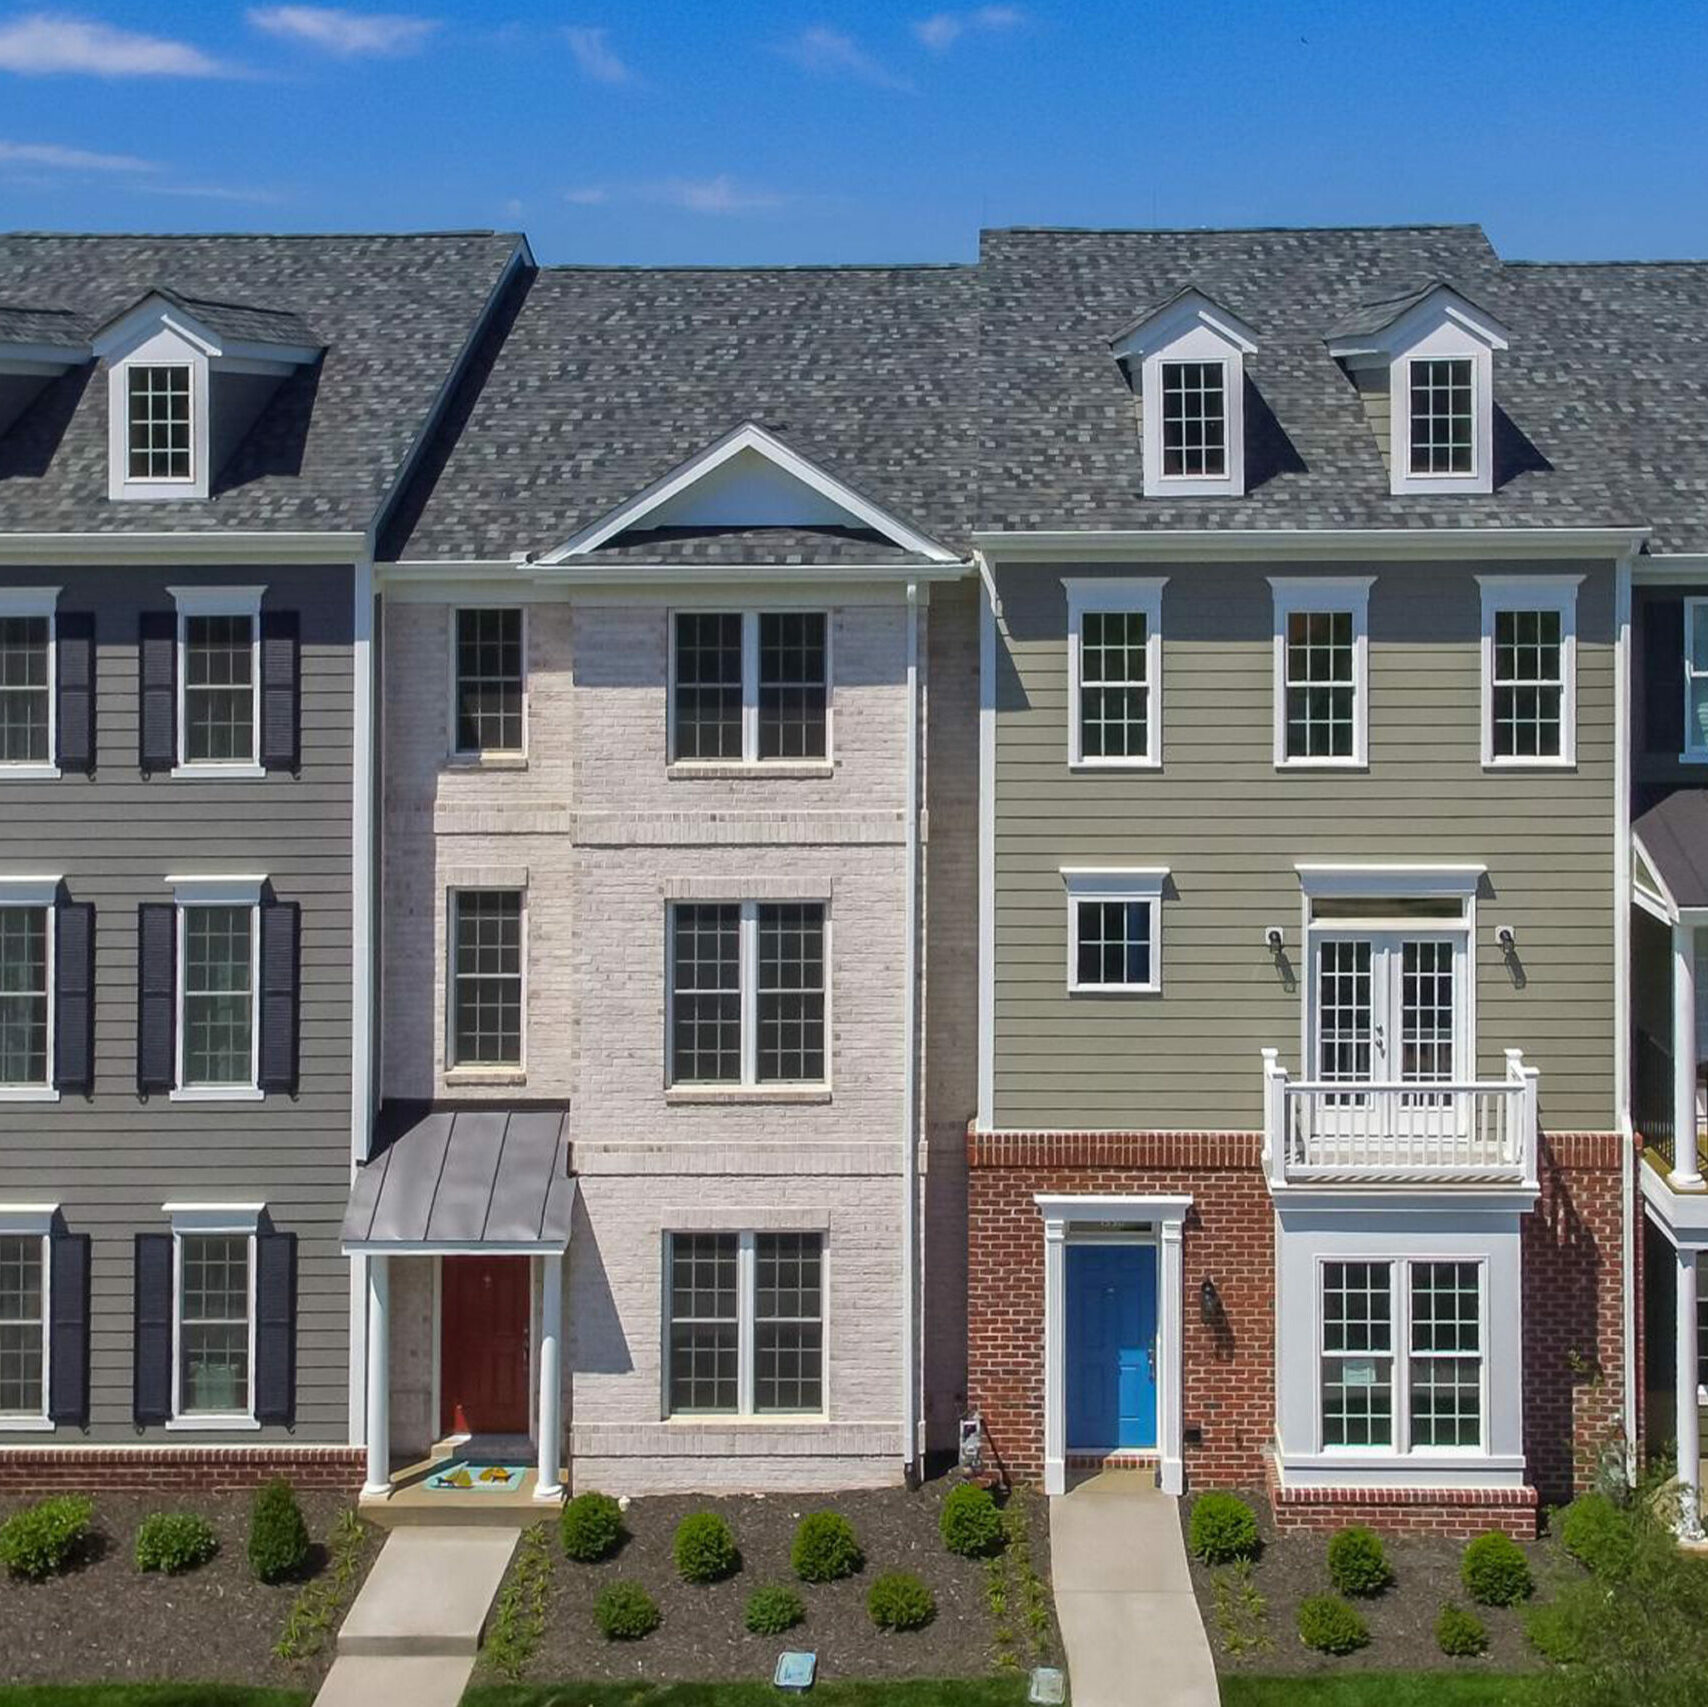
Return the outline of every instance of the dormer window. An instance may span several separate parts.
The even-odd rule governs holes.
[[[191,403],[191,368],[187,365],[136,365],[127,368],[128,413],[128,477],[132,480],[189,480],[192,476]]]
[[[1226,363],[1222,361],[1164,362],[1160,366],[1162,389],[1163,477],[1225,479],[1227,467]]]
[[[1474,362],[1470,357],[1412,359],[1409,364],[1410,416],[1409,471],[1418,476],[1473,474],[1475,449]]]

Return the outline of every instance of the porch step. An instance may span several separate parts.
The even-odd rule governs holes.
[[[421,1526],[396,1529],[386,1541],[338,1636],[339,1656],[377,1657],[382,1656],[443,1657],[472,1656],[477,1652],[489,1609],[515,1546],[517,1529],[487,1525],[476,1527]]]

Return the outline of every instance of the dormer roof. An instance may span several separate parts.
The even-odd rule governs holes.
[[[315,361],[326,347],[300,315],[292,310],[190,296],[157,284],[140,294],[132,303],[96,327],[89,342],[95,356],[104,358],[117,354],[159,325],[169,325],[211,358],[274,360],[291,367]]]
[[[1442,320],[1452,323],[1489,349],[1507,349],[1511,338],[1507,330],[1494,315],[1444,280],[1431,278],[1402,291],[1363,302],[1324,335],[1331,354],[1342,359],[1390,355],[1405,347],[1416,333]]]
[[[0,348],[37,348],[62,352],[69,356],[87,355],[88,338],[82,319],[68,309],[0,302]]]
[[[1170,342],[1195,323],[1204,326],[1243,354],[1254,354],[1258,348],[1257,335],[1244,320],[1207,291],[1194,284],[1186,284],[1133,319],[1109,340],[1111,349],[1119,357],[1141,357]]]

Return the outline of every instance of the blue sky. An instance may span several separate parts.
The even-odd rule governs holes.
[[[16,6],[0,0],[0,227],[140,230],[522,227],[546,262],[766,262],[969,259],[980,224],[1219,225],[1481,220],[1505,255],[1541,258],[1708,256],[1708,7],[1699,0],[1510,0],[1473,3],[1021,0],[1013,4],[878,0],[589,0],[425,0],[382,10],[184,0]]]

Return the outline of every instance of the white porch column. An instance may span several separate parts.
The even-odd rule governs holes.
[[[363,1496],[384,1497],[390,1494],[389,1445],[389,1257],[371,1254],[367,1262],[368,1280],[367,1297],[366,1430],[367,1468]]]
[[[1699,1539],[1702,1533],[1701,1516],[1698,1339],[1698,1250],[1680,1245],[1677,1250],[1676,1292],[1677,1308],[1676,1361],[1677,1448],[1680,1493],[1679,1532],[1686,1539]]]
[[[1058,1496],[1066,1493],[1065,1444],[1065,1376],[1066,1372],[1065,1295],[1065,1219],[1045,1218],[1044,1377],[1044,1489],[1046,1496]]]
[[[1159,1484],[1164,1493],[1177,1496],[1184,1492],[1183,1438],[1183,1378],[1182,1343],[1184,1338],[1183,1255],[1183,1221],[1179,1217],[1161,1220],[1158,1330],[1158,1374],[1157,1391],[1160,1457]]]
[[[554,1502],[562,1498],[562,1373],[561,1346],[563,1319],[563,1256],[556,1252],[543,1256],[538,1377],[538,1470],[534,1499]]]
[[[1671,1179],[1674,1186],[1699,1187],[1704,1183],[1698,1160],[1697,1131],[1697,1007],[1695,965],[1695,925],[1678,922],[1672,926],[1673,970],[1674,1151],[1675,1156]]]

